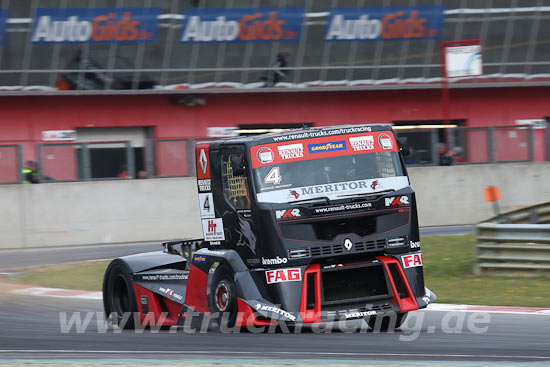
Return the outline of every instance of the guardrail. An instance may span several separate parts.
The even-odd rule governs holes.
[[[475,255],[474,274],[479,275],[535,276],[550,272],[550,224],[513,224],[481,223],[476,226],[476,233],[477,241],[475,249]]]
[[[503,215],[499,218],[495,217],[487,221],[491,223],[516,224],[550,224],[550,203],[544,203],[509,212]]]

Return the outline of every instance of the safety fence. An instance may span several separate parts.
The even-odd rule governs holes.
[[[478,275],[498,275],[531,276],[546,274],[550,271],[550,224],[513,224],[481,223],[476,226],[476,233],[477,241],[475,249],[475,258],[474,273]]]
[[[406,0],[395,2],[380,0],[315,1],[311,0],[201,1],[162,0],[132,1],[3,0],[0,10],[0,92],[8,94],[32,94],[73,93],[101,94],[176,93],[217,92],[229,89],[244,91],[265,91],[264,87],[290,91],[308,89],[377,89],[432,88],[442,85],[439,43],[444,41],[482,39],[483,75],[451,78],[451,86],[469,86],[546,85],[550,83],[549,7],[544,0],[504,1],[499,2]],[[275,82],[275,66],[285,69],[283,80]],[[132,25],[126,33],[112,31],[116,26]],[[407,24],[412,24],[415,31],[408,31]]]
[[[194,149],[196,142],[207,138],[160,139],[146,139],[141,145],[131,141],[71,142],[43,142],[25,145],[25,149],[36,148],[36,157],[42,182],[103,180],[110,179],[145,178],[195,176]],[[407,137],[412,150],[412,155],[404,158],[408,166],[438,165],[440,161],[440,145],[446,145],[450,150],[444,155],[454,154],[451,161],[453,165],[488,163],[550,161],[550,129],[544,124],[540,126],[525,125],[465,128],[440,128],[442,127],[426,129],[402,129],[394,125],[398,137]],[[15,183],[24,181],[21,173],[24,166],[22,157],[23,145],[0,145],[0,183]]]
[[[398,136],[407,138],[413,153],[407,161],[408,165],[439,165],[439,157],[438,144],[444,141],[449,154],[453,154],[453,164],[492,163],[534,161],[541,161],[550,160],[550,139],[549,130],[544,123],[541,127],[529,125],[478,127],[464,128],[460,127],[452,128],[447,128],[443,125],[436,129],[396,129]]]

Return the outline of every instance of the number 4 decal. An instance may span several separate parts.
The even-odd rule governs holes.
[[[277,184],[281,183],[282,179],[281,174],[280,176],[280,171],[279,167],[273,167],[269,172],[264,179],[264,182],[267,183]]]

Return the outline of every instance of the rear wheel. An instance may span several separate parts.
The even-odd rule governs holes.
[[[392,331],[400,327],[403,323],[407,317],[407,313],[397,313],[399,314],[387,315],[383,315],[370,317],[365,319],[371,329],[372,328],[375,332],[380,331]]]
[[[130,271],[124,263],[120,262],[114,262],[109,265],[104,282],[104,307],[108,317],[113,313],[113,322],[123,329],[133,329],[135,326],[134,317],[137,313],[137,305],[135,295],[132,284],[133,284]]]
[[[237,303],[236,289],[234,284],[232,272],[226,266],[220,266],[215,272],[209,295],[209,308],[213,319],[217,321],[218,327],[225,327],[232,328],[236,322],[238,308]]]

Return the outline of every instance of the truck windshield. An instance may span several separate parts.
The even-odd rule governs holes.
[[[311,155],[295,161],[260,166],[253,169],[254,182],[256,189],[258,202],[283,203],[312,200],[318,198],[327,198],[331,200],[346,197],[350,197],[390,190],[398,190],[409,185],[408,177],[404,176],[404,171],[397,151],[383,151],[363,153],[359,154],[350,149],[350,155],[340,151],[338,156],[315,158]],[[257,154],[262,154],[261,149]]]

